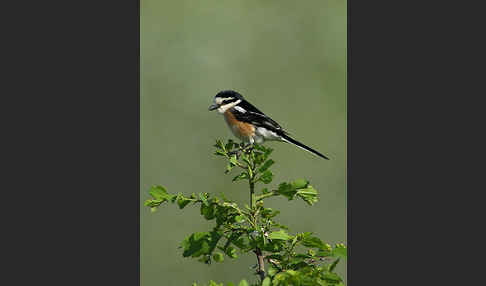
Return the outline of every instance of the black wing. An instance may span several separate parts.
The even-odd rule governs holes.
[[[264,127],[279,134],[288,134],[279,124],[269,117],[245,100],[244,100],[237,105],[242,108],[247,112],[240,111],[234,107],[232,110],[237,120],[250,123],[256,126],[260,127]]]

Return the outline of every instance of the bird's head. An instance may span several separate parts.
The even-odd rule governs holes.
[[[223,113],[230,108],[235,106],[239,104],[240,102],[244,100],[242,95],[235,91],[229,90],[218,92],[214,98],[213,103],[209,108],[210,111],[217,109],[219,113]]]

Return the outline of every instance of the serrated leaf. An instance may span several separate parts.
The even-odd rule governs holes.
[[[276,240],[287,240],[291,238],[292,238],[286,231],[281,229],[281,230],[275,232],[271,232],[268,237],[269,239]]]
[[[258,168],[259,172],[263,172],[265,171],[275,163],[272,159],[267,160],[259,169]]]

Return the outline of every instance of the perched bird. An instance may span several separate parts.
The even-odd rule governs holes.
[[[327,157],[315,150],[293,139],[289,135],[279,124],[259,110],[243,98],[237,91],[227,90],[216,94],[213,104],[209,107],[209,111],[216,110],[223,115],[229,127],[235,136],[241,140],[250,144],[256,143],[260,144],[266,141],[281,141],[290,143],[325,159],[330,160]]]

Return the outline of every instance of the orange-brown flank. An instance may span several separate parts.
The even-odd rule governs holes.
[[[251,124],[243,122],[237,120],[233,114],[228,110],[223,114],[227,123],[230,127],[235,135],[241,139],[244,139],[241,137],[249,137],[254,136],[255,132],[255,128]]]

